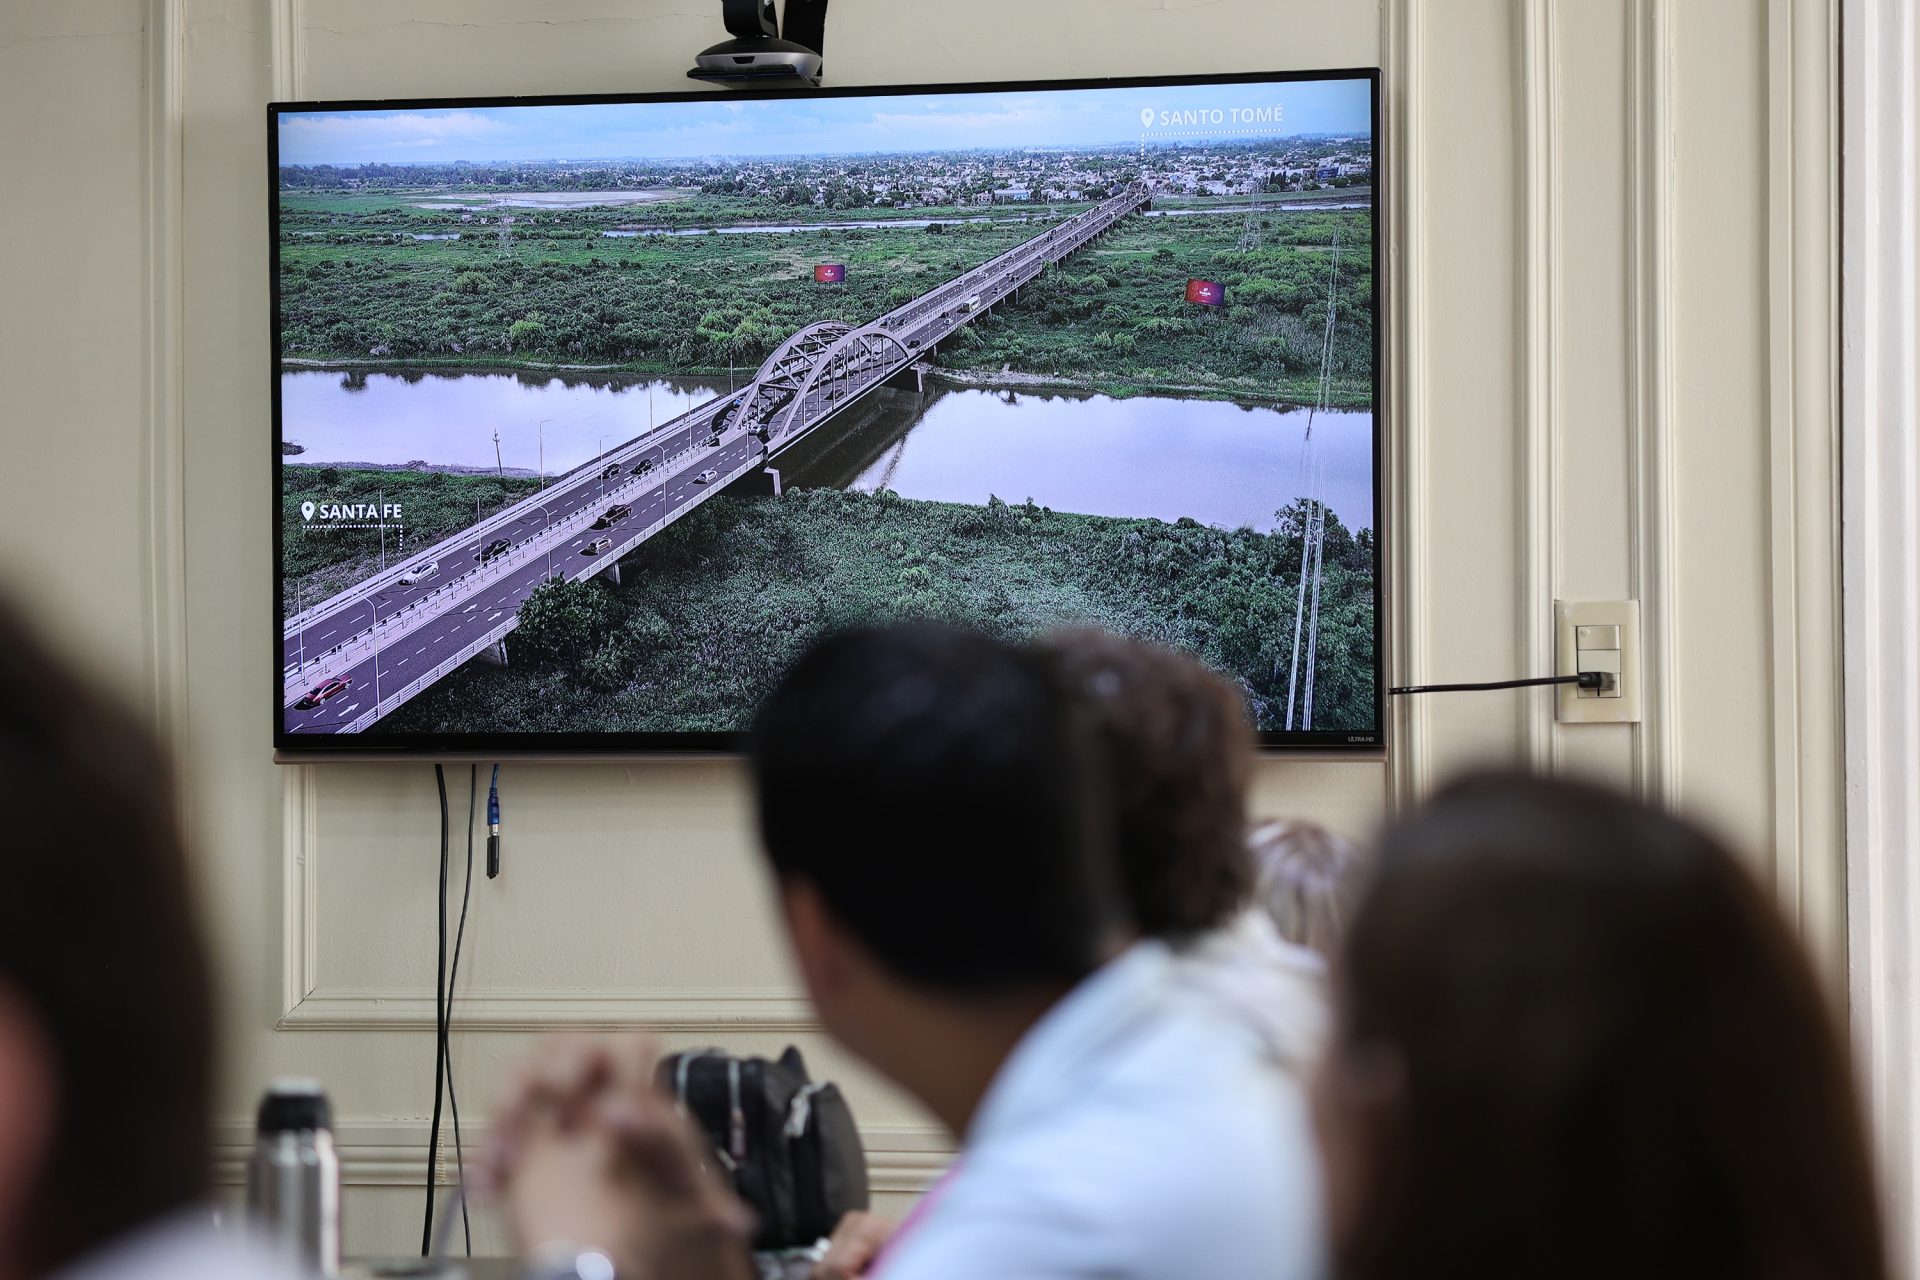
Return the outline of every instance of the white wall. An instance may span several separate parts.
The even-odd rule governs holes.
[[[1488,679],[1548,668],[1553,598],[1641,598],[1651,669],[1646,725],[1555,728],[1546,693],[1428,698],[1399,711],[1390,763],[1274,760],[1261,769],[1258,805],[1361,833],[1455,768],[1492,758],[1592,771],[1705,814],[1743,842],[1836,976],[1843,958],[1835,640],[1831,36],[1827,6],[1814,0],[1347,0],[836,0],[828,46],[837,84],[1384,64],[1387,70],[1390,629],[1395,680]],[[318,1073],[333,1088],[345,1143],[350,1249],[404,1250],[414,1236],[430,1077],[436,808],[427,765],[278,768],[268,761],[271,690],[260,603],[268,593],[268,337],[263,106],[268,99],[677,89],[691,53],[716,37],[712,1],[622,0],[12,0],[0,13],[0,171],[40,181],[0,187],[0,384],[9,388],[0,553],[65,633],[119,667],[140,667],[191,756],[192,824],[229,972],[232,1047],[222,1137],[237,1155],[252,1094],[273,1073]],[[926,1119],[824,1046],[793,994],[754,865],[739,767],[717,763],[510,767],[506,876],[476,883],[456,1052],[470,1121],[532,1033],[549,1025],[649,1025],[671,1040],[770,1050],[791,1038],[854,1089],[884,1200],[897,1206],[939,1167],[945,1144]],[[69,513],[110,488],[109,513],[72,528]],[[57,550],[86,556],[83,576],[49,567]]]

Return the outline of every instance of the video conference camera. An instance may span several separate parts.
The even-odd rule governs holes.
[[[694,68],[688,72],[690,78],[738,87],[817,87],[822,72],[826,0],[786,0],[786,38],[782,38],[775,0],[722,0],[724,22],[734,38],[706,49],[696,56]]]

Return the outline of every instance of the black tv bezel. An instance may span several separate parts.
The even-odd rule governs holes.
[[[1374,316],[1372,348],[1372,452],[1375,730],[1260,731],[1260,749],[1272,753],[1383,758],[1387,748],[1384,553],[1389,516],[1383,507],[1384,479],[1383,325],[1389,313],[1381,254],[1383,148],[1380,69],[1363,67],[1316,70],[782,89],[684,90],[667,92],[269,102],[267,106],[267,194],[272,355],[271,399],[273,672],[280,687],[284,616],[283,424],[278,120],[291,113],[590,105],[631,105],[722,100],[809,100],[824,97],[880,97],[1357,80],[1368,82],[1374,171],[1371,241]],[[274,758],[283,762],[396,759],[526,759],[719,758],[744,752],[745,732],[394,734],[311,735],[288,732],[278,695],[272,703]]]

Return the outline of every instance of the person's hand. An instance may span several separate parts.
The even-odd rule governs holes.
[[[843,1216],[831,1236],[827,1252],[812,1272],[812,1280],[853,1280],[864,1275],[897,1229],[897,1223],[874,1214],[855,1211]]]
[[[703,1164],[705,1153],[699,1134],[652,1085],[655,1051],[644,1039],[611,1044],[574,1037],[553,1040],[507,1092],[499,1109],[494,1140],[481,1169],[480,1186],[505,1208],[518,1243],[528,1251],[556,1245],[604,1251],[624,1279],[739,1280],[751,1274],[746,1244],[752,1233],[751,1215]]]

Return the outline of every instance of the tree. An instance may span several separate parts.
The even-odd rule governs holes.
[[[593,580],[574,582],[555,580],[536,587],[520,608],[517,626],[508,643],[513,657],[539,667],[556,667],[575,664],[592,652],[603,640],[613,620],[612,602],[606,590]]]

